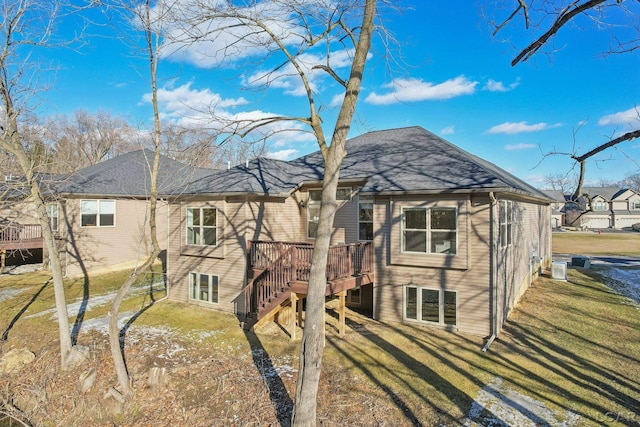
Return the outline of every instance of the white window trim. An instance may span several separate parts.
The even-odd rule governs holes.
[[[630,210],[640,210],[640,200],[630,201]]]
[[[509,200],[501,200],[498,208],[499,210],[498,214],[499,238],[499,245],[503,248],[511,246],[513,243],[513,201]],[[502,226],[505,225],[507,235],[503,241]],[[505,218],[504,222],[500,214],[502,210],[502,205],[504,205]]]
[[[58,201],[53,203],[47,203],[46,207],[47,211],[47,213],[52,231],[57,232],[59,229],[59,213],[60,209]],[[55,215],[51,215],[53,210],[55,210]],[[53,219],[55,218],[56,219],[55,224],[55,228]]]
[[[116,227],[117,223],[117,205],[116,200],[112,199],[80,199],[80,222],[81,228],[111,228]],[[92,201],[93,201],[97,202],[96,225],[82,225],[82,203]],[[100,207],[102,202],[106,202],[113,203],[113,225],[100,225],[100,214],[101,210]]]
[[[403,285],[403,320],[410,322],[415,322],[423,324],[440,326],[448,328],[458,328],[459,320],[458,290],[441,289],[437,288],[413,285]],[[422,320],[422,290],[434,291],[438,291],[438,322]],[[449,324],[445,323],[445,319],[444,310],[445,306],[444,301],[444,296],[445,292],[451,292],[455,294],[456,303],[455,314],[456,312],[455,324]],[[407,307],[407,288],[412,288],[416,289],[416,319],[408,318],[406,313]]]
[[[365,242],[369,241],[373,241],[373,239],[370,240],[362,239],[360,235],[360,223],[370,223],[373,231],[374,224],[373,217],[371,221],[360,221],[360,206],[363,204],[371,205],[372,211],[373,209],[374,201],[373,197],[369,196],[358,196],[358,205],[357,212],[358,226],[357,224],[358,241],[362,241]]]
[[[417,206],[405,206],[401,207],[400,242],[400,252],[408,254],[430,255],[439,256],[458,256],[459,237],[460,229],[458,222],[459,220],[459,211],[458,207],[446,206],[439,206],[434,206],[425,207]],[[405,250],[405,231],[422,231],[422,229],[409,229],[405,228],[405,216],[404,212],[407,210],[425,210],[426,220],[426,227],[424,231],[426,235],[426,250],[425,252]],[[449,253],[431,252],[431,233],[434,231],[454,231],[456,235],[455,248],[455,253]],[[456,228],[452,230],[437,229],[432,231],[431,227],[431,210],[436,209],[455,210],[455,220]]]
[[[203,207],[186,207],[185,212],[185,242],[187,246],[210,247],[218,247],[220,241],[218,220],[219,214],[219,209],[215,207],[209,206],[205,206]],[[188,218],[188,212],[190,209],[193,210],[198,209],[200,212],[200,218],[203,218],[203,209],[216,209],[216,224],[214,227],[201,225],[197,226],[200,228],[200,236],[204,236],[203,231],[206,228],[215,228],[216,232],[216,241],[215,245],[206,244],[198,243],[188,243],[189,235],[188,231],[189,227]]]
[[[218,275],[194,271],[190,271],[188,276],[189,284],[189,300],[204,303],[215,305],[220,305],[220,278]],[[202,276],[209,276],[209,287],[208,291],[209,297],[210,300],[213,294],[212,290],[213,282],[212,278],[215,277],[217,284],[217,301],[214,302],[209,300],[206,301],[198,298],[193,297],[193,290],[194,285],[193,280],[193,275],[197,275],[198,279]]]
[[[608,204],[606,201],[599,199],[593,202],[593,211],[599,212],[603,212],[608,210]]]

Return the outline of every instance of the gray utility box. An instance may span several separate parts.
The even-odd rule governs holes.
[[[590,268],[590,261],[588,257],[584,256],[574,256],[571,263],[573,267]]]

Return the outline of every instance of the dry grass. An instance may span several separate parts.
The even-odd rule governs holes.
[[[327,340],[318,401],[318,421],[325,426],[345,426],[462,425],[481,387],[500,376],[505,384],[561,413],[575,413],[581,417],[580,425],[632,425],[640,421],[640,311],[589,275],[571,269],[569,282],[559,282],[543,277],[526,293],[501,335],[486,354],[481,352],[482,338],[411,326],[382,324],[349,310],[347,336],[338,338],[335,312],[328,310]],[[290,342],[282,330],[272,324],[254,334],[242,331],[236,317],[192,306],[164,301],[152,304],[149,295],[140,295],[127,301],[128,307],[141,313],[127,331],[125,354],[137,394],[121,408],[102,397],[116,382],[104,331],[84,329],[78,340],[91,348],[91,362],[68,372],[58,372],[57,326],[49,317],[25,317],[52,304],[49,286],[42,289],[43,275],[23,275],[17,280],[24,291],[0,303],[0,329],[8,329],[7,340],[0,344],[2,353],[13,347],[27,347],[37,355],[36,361],[18,373],[0,376],[0,399],[20,411],[15,414],[34,425],[104,426],[111,425],[131,426],[220,425],[240,426],[287,425],[294,396],[299,342]],[[159,389],[146,384],[150,368],[167,368],[169,383]],[[97,373],[95,385],[86,394],[78,391],[78,376],[92,367]],[[91,284],[99,289],[115,289],[113,276],[91,278]],[[83,283],[69,283],[69,293],[81,297]],[[103,307],[86,313],[85,323],[107,311]],[[0,290],[15,286],[2,278]]]
[[[553,252],[565,254],[598,255],[615,255],[640,256],[640,233],[618,233],[606,232],[599,234],[596,232],[563,232],[563,233],[553,233]]]

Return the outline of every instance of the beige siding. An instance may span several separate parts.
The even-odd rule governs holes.
[[[541,270],[550,266],[551,258],[551,238],[550,207],[546,206],[523,202],[513,201],[513,235],[512,244],[503,248],[496,244],[496,258],[497,320],[497,328],[499,332],[514,306]],[[500,241],[499,230],[496,242]]]
[[[192,303],[228,312],[240,313],[244,311],[242,290],[247,282],[247,269],[246,258],[248,242],[252,240],[283,241],[305,241],[306,231],[306,215],[296,199],[291,197],[283,200],[253,198],[249,200],[242,198],[193,202],[172,203],[170,209],[170,220],[168,274],[170,287],[169,296],[172,300]],[[204,207],[206,206],[216,207],[219,213],[218,222],[221,237],[216,248],[186,246],[186,207]],[[191,299],[189,293],[189,272],[195,272],[215,275],[219,277],[219,302],[215,304],[202,302]]]
[[[148,229],[148,210],[149,202],[144,200],[129,200],[121,199],[115,200],[115,226],[99,227],[81,227],[80,206],[81,199],[68,199],[61,207],[59,212],[60,222],[59,226],[61,238],[65,240],[64,251],[61,255],[66,268],[67,275],[73,276],[97,269],[145,258],[149,252],[151,247]],[[167,204],[159,201],[157,216],[157,234],[161,249],[167,249]]]
[[[22,224],[35,224],[39,223],[34,204],[27,201],[20,202],[8,201],[0,201],[0,224],[7,222],[12,222]]]
[[[457,292],[457,331],[486,336],[490,331],[490,297],[489,286],[490,268],[489,233],[490,227],[489,200],[438,197],[417,199],[408,197],[396,198],[390,199],[377,198],[374,207],[374,217],[376,264],[374,298],[374,317],[384,321],[401,322],[404,318],[404,286],[409,285]],[[425,202],[430,205],[447,206],[459,206],[458,227],[458,255],[462,260],[454,259],[449,261],[456,268],[450,268],[443,264],[433,267],[435,255],[425,255],[422,265],[416,254],[409,258],[401,258],[400,213],[401,206],[414,206]],[[445,256],[439,256],[442,263]]]

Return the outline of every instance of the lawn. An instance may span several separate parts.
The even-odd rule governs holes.
[[[483,338],[405,325],[380,323],[349,310],[346,338],[338,337],[335,312],[327,311],[327,336],[318,403],[318,422],[326,426],[463,425],[481,388],[498,381],[510,389],[542,403],[570,425],[637,425],[640,420],[640,310],[602,284],[594,272],[571,269],[567,283],[542,277],[526,293],[500,336],[484,354],[481,350]],[[8,409],[34,425],[192,425],[196,426],[225,425],[240,426],[287,425],[295,386],[299,342],[290,342],[282,330],[270,324],[256,334],[243,331],[234,316],[183,304],[154,300],[144,291],[128,300],[126,310],[139,311],[139,316],[127,331],[125,353],[137,394],[122,408],[111,408],[103,397],[106,390],[116,384],[103,328],[89,328],[93,321],[105,316],[108,306],[97,307],[86,313],[78,342],[91,348],[91,361],[69,372],[58,373],[57,326],[50,316],[31,316],[51,306],[51,290],[42,273],[10,278],[0,277],[0,294],[6,298],[0,305],[0,328],[7,333],[0,347],[3,353],[12,348],[27,347],[36,354],[36,361],[20,372],[0,376],[0,397]],[[91,278],[92,288],[106,294],[115,288],[122,277],[110,275]],[[169,379],[161,389],[146,383],[151,368],[165,368]],[[92,369],[97,372],[95,385],[85,394],[78,390],[78,377]],[[69,301],[83,296],[83,281],[68,283]],[[476,421],[487,425],[501,415],[485,410]],[[18,295],[7,289],[24,289]]]
[[[552,234],[553,253],[568,254],[595,255],[613,255],[640,256],[640,233],[622,233],[604,232],[600,234],[596,232],[557,232]]]

